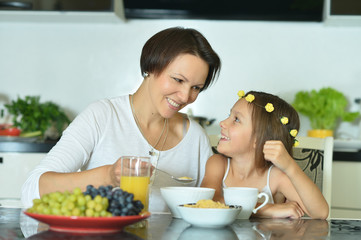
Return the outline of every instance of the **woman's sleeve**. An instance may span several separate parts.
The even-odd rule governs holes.
[[[73,121],[63,133],[62,137],[46,156],[35,169],[30,172],[28,177],[22,187],[22,192],[21,199],[24,207],[30,207],[32,204],[32,200],[40,197],[39,190],[39,179],[42,174],[49,171],[66,173],[67,172],[75,172],[81,169],[86,164],[90,157],[94,148],[99,140],[104,126],[107,120],[107,106],[103,100],[90,105],[80,114]]]

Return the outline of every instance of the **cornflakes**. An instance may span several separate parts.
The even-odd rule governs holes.
[[[186,207],[197,208],[223,208],[228,209],[229,207],[222,203],[217,201],[218,202],[216,202],[212,200],[208,199],[209,200],[200,200],[195,204],[187,204],[183,205]]]

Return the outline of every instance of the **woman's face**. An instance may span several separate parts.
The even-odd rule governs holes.
[[[221,121],[220,125],[221,129],[221,138],[219,142],[217,147],[217,151],[227,156],[232,157],[246,154],[254,152],[254,143],[252,135],[252,108],[245,99],[239,99],[235,104],[231,110],[230,116],[226,120]]]
[[[177,57],[157,76],[150,74],[149,91],[153,104],[161,115],[166,118],[170,118],[177,112],[189,104],[194,102],[203,87],[208,74],[209,68],[208,64],[205,61],[198,57],[190,54],[182,54]]]

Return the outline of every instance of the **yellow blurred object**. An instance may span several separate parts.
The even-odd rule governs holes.
[[[323,138],[331,136],[332,138],[333,134],[333,130],[323,129],[311,129],[313,130],[309,130],[307,135],[310,137],[314,137]]]

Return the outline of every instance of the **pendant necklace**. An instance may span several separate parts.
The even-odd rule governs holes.
[[[155,149],[159,142],[166,128],[167,128],[166,133],[166,135],[163,141],[162,147],[161,147],[160,151],[163,149],[165,142],[167,138],[168,132],[168,119],[166,118],[164,118],[164,123],[163,128],[159,137],[154,146],[154,147],[149,143],[144,134],[141,127],[135,112],[134,110],[133,101],[133,95],[130,95],[131,99],[131,101],[130,101],[132,113],[135,120],[136,124],[142,135],[144,137],[148,144],[150,148],[149,154],[150,156],[154,156],[158,153],[155,152]],[[159,158],[160,152],[158,155],[158,160]]]

